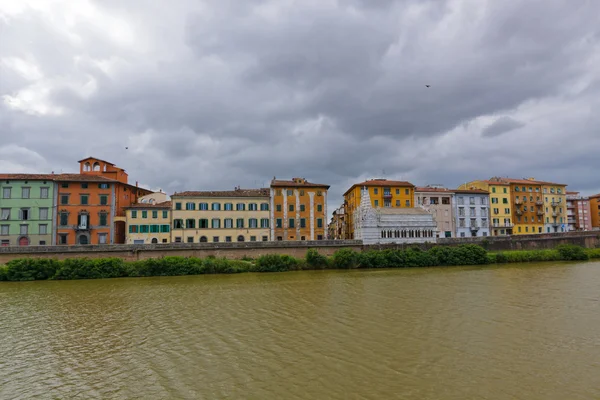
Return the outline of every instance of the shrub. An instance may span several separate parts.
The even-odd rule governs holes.
[[[35,259],[28,258],[24,259],[18,259],[9,261],[6,265],[6,280],[15,281],[45,280],[50,278],[54,275],[59,264],[57,260],[53,259],[41,258]]]
[[[561,260],[587,260],[590,258],[583,248],[579,246],[563,244],[564,245],[558,245],[556,249],[560,255]]]
[[[332,259],[332,264],[331,264],[333,268],[343,269],[356,268],[358,267],[359,257],[359,253],[351,249],[340,249],[335,252]]]
[[[357,258],[359,268],[384,268],[388,266],[388,262],[386,255],[384,251],[370,250],[365,252],[359,253]]]
[[[322,255],[315,249],[309,249],[306,254],[305,259],[307,267],[316,268],[326,268],[328,264],[328,260],[326,256]]]
[[[600,258],[600,248],[594,248],[592,249],[587,249],[585,250],[589,258],[592,259]]]
[[[252,270],[256,272],[280,272],[293,270],[297,269],[299,263],[298,260],[290,256],[286,255],[270,254],[272,255],[264,255],[259,257],[256,261]]]
[[[0,281],[4,281],[8,280],[7,273],[7,267],[5,266],[0,265]]]

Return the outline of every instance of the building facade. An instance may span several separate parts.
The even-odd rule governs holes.
[[[564,232],[568,231],[568,223],[566,195],[566,185],[548,182],[540,182],[542,185],[542,190],[544,201],[544,232],[549,233]]]
[[[490,228],[489,223],[490,219],[489,208],[489,194],[487,191],[478,189],[458,189],[454,191],[455,195],[456,235],[458,237],[483,237],[490,236]]]
[[[567,219],[569,231],[589,231],[593,229],[591,217],[590,198],[579,196],[579,192],[567,192],[566,200],[567,204]]]
[[[156,204],[148,203],[139,203],[125,207],[126,219],[126,244],[158,244],[171,242],[171,202],[168,201]]]
[[[432,214],[437,226],[437,237],[444,237],[446,238],[455,237],[456,233],[456,225],[454,213],[454,192],[442,187],[432,185],[425,187],[415,187],[415,204],[419,207]]]
[[[480,189],[488,192],[490,197],[490,214],[491,222],[490,227],[492,236],[505,236],[513,234],[514,223],[512,213],[512,204],[510,184],[501,180],[502,178],[495,177],[488,180],[476,180],[460,186],[459,189]]]
[[[600,230],[600,194],[589,197],[590,211],[592,230]]]
[[[39,246],[50,245],[54,243],[54,227],[56,188],[52,175],[16,174],[0,174],[0,246],[28,246],[32,245]]]
[[[333,211],[331,221],[328,226],[328,239],[333,240],[340,240],[345,239],[345,235],[346,229],[345,225],[346,223],[346,217],[344,207],[343,205],[337,209]]]
[[[511,199],[514,225],[513,234],[518,235],[543,233],[544,223],[544,203],[542,189],[542,185],[533,179],[523,179],[503,178],[504,181],[510,184]]]
[[[150,204],[157,204],[164,203],[168,201],[170,201],[169,196],[165,193],[161,191],[157,191],[159,192],[154,192],[147,195],[141,196],[138,200],[139,203]]]
[[[230,242],[267,241],[271,240],[269,189],[243,189],[237,188],[231,191],[192,191],[176,193],[171,196],[171,210],[172,218],[171,241],[177,243],[184,242],[188,243],[201,242]]]
[[[366,187],[373,208],[414,208],[414,190],[415,186],[411,182],[389,180],[378,178],[352,185],[344,194],[344,205],[347,217],[346,226],[347,230],[346,235],[346,239],[355,239],[354,228],[356,225],[354,219],[355,212],[361,202],[362,190]]]
[[[327,192],[330,185],[312,183],[303,178],[294,178],[290,180],[281,180],[273,179],[270,186],[271,220],[271,239],[279,241],[314,240],[324,240],[327,235]]]
[[[354,211],[353,223],[354,223],[353,231],[355,240],[362,240],[364,244],[417,243],[423,243],[428,242],[435,243],[437,239],[437,227],[432,214],[421,208],[410,208],[374,207],[369,188],[365,186],[361,191],[360,201]]]

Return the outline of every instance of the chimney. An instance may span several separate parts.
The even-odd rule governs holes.
[[[138,181],[136,181],[136,187],[138,187]]]

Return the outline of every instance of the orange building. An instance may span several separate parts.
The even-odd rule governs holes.
[[[542,183],[531,179],[524,179],[502,178],[503,181],[510,184],[511,201],[513,213],[512,217],[514,224],[513,234],[530,234],[543,233],[544,221],[544,201],[542,189]]]
[[[290,180],[279,180],[273,179],[271,183],[270,195],[271,207],[271,240],[285,241],[304,240],[322,240],[326,238],[327,226],[326,222],[327,210],[327,191],[330,185],[312,183],[303,178],[294,178]]]
[[[592,230],[600,230],[600,194],[589,197],[589,201],[591,217]]]
[[[56,225],[56,244],[66,245],[81,244],[112,244],[125,242],[125,212],[124,208],[136,203],[139,197],[152,193],[152,191],[128,184],[128,174],[122,169],[109,162],[91,157],[80,160],[80,174],[64,174],[56,175],[54,179],[58,185],[56,201],[57,218]]]

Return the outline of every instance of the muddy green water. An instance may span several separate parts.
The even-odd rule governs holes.
[[[52,282],[0,283],[0,399],[426,399],[541,399],[600,399],[600,263],[546,264],[498,267],[331,272],[312,272]]]

